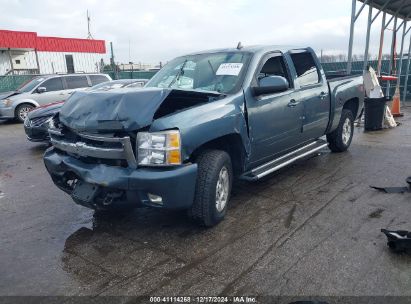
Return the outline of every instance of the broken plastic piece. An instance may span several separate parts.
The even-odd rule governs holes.
[[[386,193],[403,193],[410,192],[410,189],[407,187],[383,187],[369,186],[372,188],[377,190],[382,191]]]
[[[402,193],[411,192],[411,176],[409,177],[407,177],[406,182],[408,183],[408,187],[383,187],[369,186],[372,188],[377,190],[382,191],[386,193]]]
[[[411,232],[406,231],[404,230],[392,231],[384,229],[381,229],[381,233],[382,232],[386,235],[388,240],[387,244],[392,251],[396,253],[411,253]]]

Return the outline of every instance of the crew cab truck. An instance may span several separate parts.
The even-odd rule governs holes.
[[[54,183],[73,198],[76,203],[98,210],[106,210],[144,205],[158,208],[187,209],[189,216],[206,226],[213,226],[222,220],[226,213],[234,178],[255,181],[293,162],[328,146],[334,152],[344,152],[350,145],[354,132],[353,124],[362,109],[364,96],[362,76],[345,76],[328,80],[313,50],[306,47],[256,46],[201,52],[179,57],[171,61],[152,78],[143,89],[102,92],[79,92],[65,103],[59,114],[51,120],[49,130],[52,147],[45,152],[44,163]]]

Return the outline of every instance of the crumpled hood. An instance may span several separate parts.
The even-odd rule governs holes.
[[[163,102],[167,99],[160,112],[164,115],[172,113],[174,109],[170,110],[170,105],[175,105],[176,110],[180,110],[197,104],[206,102],[211,98],[215,98],[221,95],[220,93],[177,90],[169,88],[144,88],[142,89],[119,89],[102,92],[98,91],[92,92],[77,92],[69,98],[61,109],[59,118],[62,123],[68,127],[77,131],[100,132],[130,131],[137,130],[150,125],[155,117],[157,111]]]
[[[163,100],[167,97],[171,90],[165,89],[152,88],[154,89],[136,90],[115,90],[103,92],[77,92],[67,100],[60,112],[60,121],[69,128],[79,131],[111,131],[122,130],[127,131],[139,129],[150,124],[156,110]]]

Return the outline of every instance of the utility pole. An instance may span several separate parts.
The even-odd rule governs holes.
[[[114,43],[110,42],[111,55],[110,59],[110,63],[113,67],[115,65],[113,48],[113,44]]]
[[[356,15],[356,1],[358,0],[352,0],[352,8],[351,19],[350,28],[349,47],[348,53],[347,70],[347,74],[350,75],[352,71],[352,53],[353,49],[354,31]]]
[[[89,15],[88,9],[87,11],[87,20],[88,34],[87,39],[94,39],[91,33],[90,27],[91,19]]]
[[[117,79],[118,79],[118,72],[117,67],[115,63],[114,57],[113,44],[114,43],[110,42],[111,56],[110,60],[110,64],[112,68],[114,74],[114,78]]]
[[[130,39],[128,40],[129,46],[129,50],[128,48],[129,54],[129,60],[128,60],[130,64],[131,60],[131,46]]]

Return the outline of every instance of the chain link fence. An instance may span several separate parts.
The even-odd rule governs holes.
[[[158,71],[125,70],[106,68],[102,72],[111,76],[112,79],[150,79]],[[39,75],[37,74],[28,74],[26,75],[8,75],[0,76],[0,92],[3,92],[15,90],[24,83]],[[321,64],[327,73],[338,73],[340,74],[345,72],[347,67],[347,61],[341,62],[325,62]],[[400,92],[403,93],[406,71],[407,60],[403,59],[400,83]],[[352,73],[360,75],[362,74],[363,65],[363,61],[356,61],[352,63]],[[388,75],[389,65],[389,60],[383,60],[381,72],[384,75]],[[377,71],[378,60],[373,60],[368,63]],[[407,96],[411,96],[411,76],[407,86]],[[391,83],[390,90],[390,96],[393,96],[395,88],[395,83]],[[382,82],[383,92],[384,92],[387,85],[387,82]],[[396,66],[399,67],[399,61],[397,61]],[[411,74],[411,69],[407,72]]]
[[[10,75],[0,76],[0,93],[2,92],[13,91],[15,90],[23,84],[29,81],[33,78],[39,75],[35,74],[32,74],[30,75]]]
[[[338,73],[340,74],[345,72],[347,68],[347,61],[341,62],[326,62],[322,63],[323,68],[325,72],[332,74],[333,73]],[[405,84],[405,78],[407,73],[406,69],[407,65],[407,59],[402,59],[402,68],[400,82],[400,92],[402,97]],[[352,74],[362,75],[363,71],[363,61],[353,61],[352,64]],[[381,67],[381,75],[389,75],[389,70],[390,60],[382,60]],[[407,85],[407,96],[411,99],[411,75]],[[367,63],[377,71],[378,60],[372,60]],[[390,91],[389,96],[393,96],[395,90],[396,82],[391,82],[390,87]],[[387,81],[383,81],[379,84],[381,84],[384,94],[385,94],[387,85]],[[400,64],[400,60],[396,60],[396,67],[398,68]],[[408,73],[411,74],[411,65]],[[394,74],[392,75],[396,76],[396,72],[391,74]]]
[[[35,77],[42,75],[37,74],[28,74],[26,75],[8,75],[0,76],[0,93],[5,92],[17,90],[21,85],[29,81]],[[156,71],[128,71],[124,70],[120,71],[106,70],[102,72],[109,75],[113,79],[150,79],[154,74],[155,76]]]
[[[149,79],[155,75],[157,71],[134,70],[120,70],[119,68],[115,69],[114,70],[110,68],[110,69],[105,68],[102,72],[108,74],[113,79]]]

